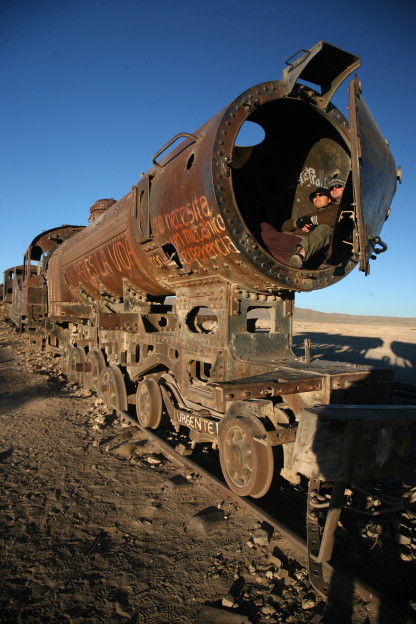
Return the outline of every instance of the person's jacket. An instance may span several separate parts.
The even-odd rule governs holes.
[[[311,227],[309,232],[306,232],[296,227],[295,223],[296,219],[288,219],[283,224],[281,230],[283,232],[289,233],[304,237],[310,234],[316,226],[325,224],[332,228],[334,228],[337,219],[339,207],[339,203],[333,203],[307,215],[311,217],[313,225]]]

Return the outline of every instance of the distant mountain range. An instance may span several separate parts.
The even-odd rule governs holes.
[[[384,325],[397,325],[409,327],[416,327],[416,318],[389,317],[383,316],[372,316],[354,315],[334,313],[326,313],[313,310],[295,307],[294,317],[295,321],[306,322],[328,323],[351,324]]]

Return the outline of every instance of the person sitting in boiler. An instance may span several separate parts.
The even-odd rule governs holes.
[[[310,214],[294,219],[289,219],[283,223],[281,233],[267,223],[261,223],[262,229],[261,233],[263,240],[271,254],[278,260],[295,268],[302,268],[303,264],[314,254],[324,247],[330,244],[339,207],[338,203],[334,203],[327,188],[319,187],[309,195],[309,199],[313,203],[315,210]]]
[[[316,210],[311,214],[305,215],[294,220],[289,220],[283,223],[282,232],[291,231],[296,235],[303,236],[302,241],[297,243],[294,250],[295,252],[289,261],[289,265],[295,268],[301,268],[306,261],[319,250],[329,245],[332,239],[333,231],[337,218],[339,205],[332,198],[329,190],[319,186],[309,197],[313,204]]]

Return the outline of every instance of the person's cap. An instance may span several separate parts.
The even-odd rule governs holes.
[[[329,189],[330,189],[333,187],[338,186],[345,187],[345,180],[342,179],[338,177],[336,177],[330,181],[328,185]]]
[[[328,198],[332,198],[331,197],[329,190],[323,187],[319,187],[315,189],[309,196],[310,201],[313,201],[314,197],[319,194],[327,196]]]

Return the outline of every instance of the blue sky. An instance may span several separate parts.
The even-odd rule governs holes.
[[[358,72],[366,101],[389,144],[397,164],[403,167],[403,184],[399,185],[382,237],[390,248],[372,263],[370,277],[356,270],[336,285],[317,292],[296,295],[296,305],[327,312],[416,317],[416,290],[413,285],[415,262],[413,227],[416,191],[416,126],[415,121],[416,83],[414,79],[416,6],[412,1],[362,0],[346,4],[319,1],[223,0],[203,3],[177,0],[0,0],[0,82],[1,86],[0,147],[1,220],[0,271],[19,263],[28,244],[40,231],[66,223],[86,224],[90,206],[101,197],[121,198],[150,166],[152,155],[178,132],[193,132],[248,87],[267,80],[280,79],[285,60],[302,47],[307,49],[322,39],[361,57],[362,65]],[[343,83],[334,102],[346,114],[348,82]]]

